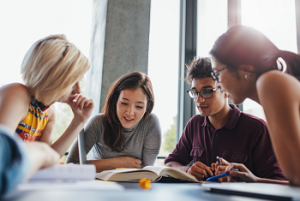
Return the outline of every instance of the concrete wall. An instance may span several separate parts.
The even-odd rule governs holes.
[[[87,96],[93,98],[95,105],[95,110],[93,115],[100,112],[105,103],[106,97],[110,86],[117,78],[126,73],[136,71],[147,73],[148,65],[149,32],[150,20],[150,10],[151,0],[94,0],[93,7],[93,18],[90,56],[92,67],[87,77],[87,88],[86,90]]]

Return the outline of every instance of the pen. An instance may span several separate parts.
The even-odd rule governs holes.
[[[232,171],[240,171],[237,169],[233,169],[225,173],[215,176],[210,177],[205,180],[207,181],[215,181],[219,178],[229,175],[229,172]]]
[[[194,165],[194,161],[192,160],[189,165],[189,167],[193,166]]]
[[[222,165],[222,164],[221,160],[219,156],[216,156],[216,158],[220,165]]]

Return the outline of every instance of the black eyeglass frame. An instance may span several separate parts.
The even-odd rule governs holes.
[[[197,99],[199,97],[199,93],[203,99],[209,99],[213,97],[213,92],[214,92],[218,89],[220,88],[218,87],[211,89],[207,89],[199,91],[193,90],[195,89],[191,89],[187,90],[187,92],[192,99]],[[211,93],[210,97],[204,97],[203,93],[205,92],[211,92]],[[196,97],[192,97],[190,93],[191,91],[196,93],[197,95]]]
[[[211,73],[211,75],[213,79],[219,83],[219,77],[218,77],[220,72],[226,69],[227,68],[229,67],[227,66],[225,66],[225,67],[221,69],[214,72],[213,70]]]

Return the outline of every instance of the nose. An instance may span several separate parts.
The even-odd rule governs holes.
[[[196,102],[200,102],[198,103],[203,102],[205,101],[205,97],[204,99],[200,93],[199,92],[196,100],[195,98]]]
[[[75,83],[72,89],[72,94],[80,94],[81,92],[80,85],[78,81],[77,83]]]
[[[132,115],[134,114],[134,105],[129,105],[127,108],[126,113],[131,116]]]

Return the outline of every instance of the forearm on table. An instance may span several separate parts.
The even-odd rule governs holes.
[[[96,167],[96,171],[99,172],[106,170],[108,170],[118,168],[124,168],[123,161],[120,157],[116,158],[111,158],[105,159],[93,160],[92,159],[91,164],[94,164]]]

